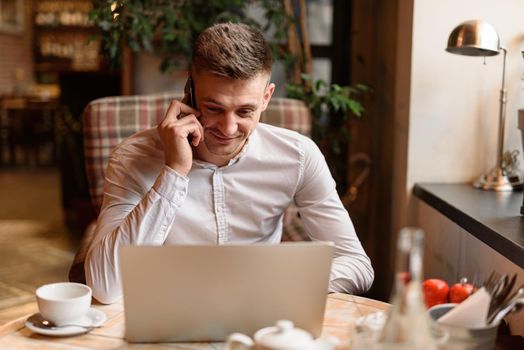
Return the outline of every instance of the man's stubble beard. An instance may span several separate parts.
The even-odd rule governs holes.
[[[204,143],[206,147],[207,150],[212,154],[217,156],[226,157],[232,157],[237,155],[245,144],[247,138],[242,138],[240,142],[238,144],[227,146],[213,145],[209,143],[207,139],[204,139]],[[229,151],[226,149],[230,147],[234,147],[234,149]]]

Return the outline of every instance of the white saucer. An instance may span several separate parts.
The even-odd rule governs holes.
[[[87,327],[96,327],[100,326],[105,322],[107,318],[104,312],[93,308],[90,308],[86,315],[81,319],[73,323],[85,326],[64,326],[57,329],[47,329],[36,327],[32,322],[28,320],[25,322],[25,326],[32,331],[36,333],[45,335],[54,336],[69,336],[81,334],[89,332],[92,328],[84,328]]]

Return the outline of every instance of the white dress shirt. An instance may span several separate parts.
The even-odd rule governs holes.
[[[106,174],[103,202],[94,237],[85,261],[86,283],[93,288],[93,297],[103,303],[112,303],[122,295],[118,262],[119,247],[127,245],[262,243],[277,244],[281,241],[284,212],[292,202],[296,204],[307,233],[313,240],[334,242],[336,247],[330,278],[329,292],[363,293],[371,286],[374,274],[370,261],[362,247],[349,216],[338,196],[333,179],[323,156],[313,141],[293,131],[260,123],[250,137],[240,154],[222,167],[195,159],[187,178],[165,165],[163,148],[155,128],[138,133],[122,142],[111,154]]]

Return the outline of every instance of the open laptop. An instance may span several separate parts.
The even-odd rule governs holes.
[[[332,243],[312,242],[302,242],[273,245],[217,245],[165,246],[158,247],[146,246],[128,246],[120,249],[120,265],[122,276],[126,332],[126,339],[130,342],[164,342],[223,341],[230,333],[237,332],[252,335],[258,329],[274,325],[277,320],[287,319],[318,337],[321,332],[328,289],[329,276],[334,247]]]

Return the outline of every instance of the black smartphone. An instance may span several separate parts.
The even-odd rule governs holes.
[[[191,76],[189,76],[186,82],[184,89],[185,99],[185,103],[189,105],[191,107],[195,109],[197,109],[195,96],[194,91],[194,85]],[[188,141],[190,144],[192,143],[193,135],[189,135],[188,137]]]
[[[194,91],[194,85],[191,76],[189,76],[187,80],[184,88],[184,92],[186,97],[186,103],[191,107],[197,109],[196,101]]]

